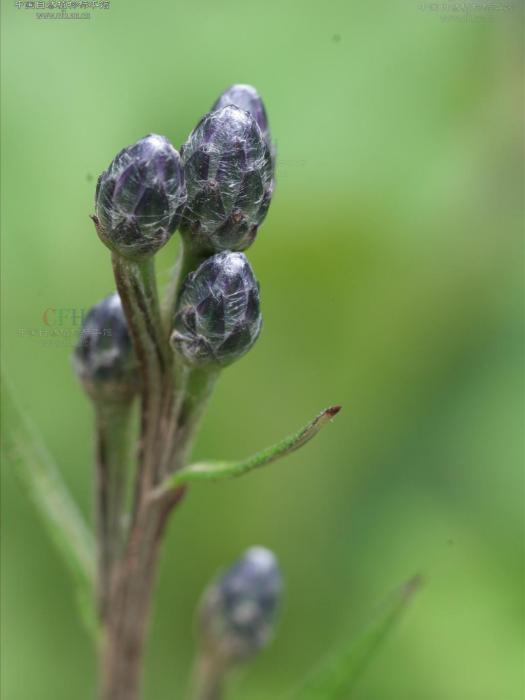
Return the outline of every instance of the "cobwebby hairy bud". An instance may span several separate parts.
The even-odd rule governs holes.
[[[232,664],[245,660],[267,645],[271,639],[282,590],[282,579],[277,560],[272,552],[262,547],[252,547],[225,573],[208,588],[201,603],[199,614],[200,631],[203,644],[208,652],[227,664]]]
[[[94,218],[98,233],[104,243],[112,250],[128,258],[139,259],[153,255],[167,242],[178,226],[182,209],[186,199],[184,176],[179,154],[165,137],[154,134],[150,134],[120,152],[98,179],[95,201],[96,214]]]
[[[260,310],[259,287],[247,258],[241,253],[233,253],[228,251],[214,255],[204,261],[194,273],[190,273],[184,283],[177,304],[171,343],[186,364],[195,367],[224,367],[244,355],[254,344],[260,332],[262,321]]]
[[[233,105],[250,113],[257,123],[266,142],[270,145],[271,143],[267,116],[263,101],[256,89],[253,86],[244,84],[236,84],[231,86],[222,93],[213,106],[211,111],[218,110],[229,105]]]
[[[205,116],[196,127],[181,150],[185,173],[188,197],[181,224],[181,230],[188,244],[198,250],[209,252],[225,250],[244,250],[254,241],[258,228],[266,216],[273,192],[272,166],[271,152],[255,119],[248,112],[233,105],[228,105]]]
[[[86,316],[73,357],[74,370],[93,400],[130,400],[139,388],[139,371],[120,298],[117,293],[113,293],[94,306]]]

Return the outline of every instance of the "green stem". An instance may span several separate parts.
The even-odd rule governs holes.
[[[97,400],[94,404],[95,416],[95,517],[97,532],[97,551],[98,571],[97,594],[99,617],[103,622],[106,618],[113,570],[122,548],[124,538],[123,523],[125,512],[125,494],[128,452],[128,442],[130,419],[132,412],[132,401],[107,403]]]
[[[195,368],[186,371],[184,392],[180,407],[174,441],[169,464],[170,473],[176,472],[185,465],[197,430],[220,373],[220,369],[206,369]]]
[[[180,362],[174,362],[172,379],[173,383],[173,405],[165,441],[166,448],[159,469],[159,481],[164,481],[170,473],[184,463],[200,417],[196,404],[201,402],[205,404],[213,386],[208,386],[209,376],[203,380],[199,371],[194,377],[194,372],[186,367]],[[163,319],[167,347],[171,335],[177,302],[182,286],[188,275],[192,272],[206,259],[206,255],[189,245],[186,240],[182,240],[178,252],[177,259],[171,280],[166,290],[163,302]],[[188,425],[181,427],[181,421]],[[204,381],[205,386],[198,386]]]
[[[192,674],[191,685],[189,695],[189,700],[221,700],[223,693],[224,680],[226,672],[226,667],[210,656],[203,654],[197,658]]]
[[[168,341],[171,330],[175,313],[176,303],[182,286],[188,274],[196,269],[207,257],[192,248],[182,240],[178,252],[177,258],[171,279],[166,290],[163,305],[163,312],[164,322],[168,335]]]

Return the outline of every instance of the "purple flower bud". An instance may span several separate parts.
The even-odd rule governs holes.
[[[189,274],[184,283],[177,304],[171,343],[174,348],[188,365],[196,367],[223,367],[238,359],[252,347],[260,332],[262,321],[260,310],[259,287],[247,258],[241,253],[223,252],[212,256],[204,261],[195,272]]]
[[[212,584],[205,593],[201,604],[199,617],[202,640],[208,652],[227,664],[233,664],[244,660],[252,656],[268,644],[272,636],[282,591],[282,579],[277,560],[271,551],[262,547],[252,547],[227,571]]]
[[[273,191],[272,162],[271,152],[255,119],[246,111],[232,105],[228,105],[203,117],[181,150],[187,185],[188,197],[181,224],[181,229],[188,245],[201,252],[211,253],[223,250],[244,250],[252,243],[269,207]]]
[[[139,387],[139,376],[138,365],[131,341],[120,298],[117,293],[113,293],[91,308],[84,321],[79,340],[74,351],[73,362],[75,371],[88,393],[95,399],[118,400],[131,398]]]
[[[147,257],[155,253],[167,242],[178,226],[186,195],[183,170],[178,153],[164,136],[150,134],[119,153],[98,180],[95,199],[96,211],[95,223],[100,237],[109,248],[124,256],[137,259]]]

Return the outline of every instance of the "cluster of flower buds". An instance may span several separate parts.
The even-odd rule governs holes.
[[[252,547],[227,571],[210,585],[205,593],[199,611],[199,630],[203,647],[206,653],[228,666],[241,662],[255,654],[269,643],[272,636],[282,591],[282,579],[277,560],[272,552],[262,547]]]
[[[269,207],[273,191],[274,154],[264,105],[256,89],[248,85],[234,85],[226,90],[194,129],[179,154],[165,137],[151,134],[121,151],[99,178],[96,189],[94,221],[100,238],[115,253],[131,260],[139,261],[154,255],[169,239],[179,225],[185,246],[196,258],[204,261],[184,282],[177,301],[173,324],[172,345],[188,365],[202,367],[221,367],[229,364],[249,350],[257,338],[261,327],[258,286],[248,261],[240,252],[252,243]]]
[[[195,128],[181,150],[187,190],[187,201],[182,215],[181,230],[186,246],[201,256],[209,256],[185,281],[178,299],[171,342],[188,366],[223,367],[238,359],[250,349],[259,335],[261,324],[258,284],[248,261],[240,252],[252,243],[269,207],[273,191],[274,159],[265,108],[257,91],[249,85],[234,85],[226,90]]]
[[[139,388],[139,378],[138,365],[131,341],[119,294],[112,293],[90,309],[85,318],[79,339],[73,357],[74,369],[89,395],[95,400],[124,401],[131,399]]]

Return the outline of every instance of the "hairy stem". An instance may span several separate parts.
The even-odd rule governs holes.
[[[101,700],[136,700],[139,696],[142,661],[160,544],[169,515],[184,493],[185,487],[172,492],[159,499],[151,499],[150,495],[170,463],[183,464],[213,382],[211,374],[189,373],[187,383],[180,387],[179,422],[175,415],[173,359],[161,318],[152,262],[131,262],[114,254],[113,263],[116,282],[141,368],[141,434],[139,446],[138,475],[131,523],[124,552],[113,569],[106,608],[101,653]]]
[[[116,282],[141,369],[141,431],[138,460],[138,471],[131,523],[124,551],[112,570],[103,620],[103,638],[101,648],[101,700],[138,700],[143,654],[161,540],[169,515],[184,493],[186,486],[173,490],[159,498],[150,498],[160,480],[168,472],[184,465],[200,420],[218,373],[199,370],[185,370],[175,375],[166,329],[172,324],[162,322],[155,283],[153,263],[130,261],[114,254],[113,263]],[[195,263],[183,255],[169,308],[172,314],[180,283]],[[178,380],[176,401],[175,379]]]
[[[130,330],[135,351],[139,361],[141,372],[141,434],[137,488],[136,497],[146,492],[155,483],[160,436],[163,426],[162,415],[167,399],[170,395],[171,357],[165,345],[154,273],[154,262],[150,259],[140,262],[130,261],[113,254],[113,265],[116,283]]]
[[[172,355],[165,340],[157,292],[153,260],[131,261],[113,254],[113,266],[115,279],[141,369],[141,421],[137,476],[130,529],[124,553],[115,568],[111,583],[101,653],[101,699],[106,700],[135,700],[138,696],[144,643],[160,542],[167,518],[182,491],[172,498],[153,504],[148,499],[148,494],[157,482],[166,441],[173,415]]]
[[[160,499],[140,500],[128,539],[126,550],[118,566],[113,582],[109,615],[102,652],[102,678],[101,700],[138,700],[144,644],[149,616],[159,550],[165,526],[172,509],[184,495],[185,486],[163,494]],[[173,465],[184,464],[199,422],[218,374],[194,370],[190,373],[175,435],[175,446],[172,453]],[[220,696],[209,695],[209,700]]]
[[[128,543],[125,553],[118,565],[113,582],[109,613],[101,650],[101,683],[100,696],[101,700],[135,700],[139,698],[144,646],[149,618],[153,588],[161,540],[167,520],[172,510],[184,494],[184,489],[180,489],[169,497],[157,503],[141,504]]]

